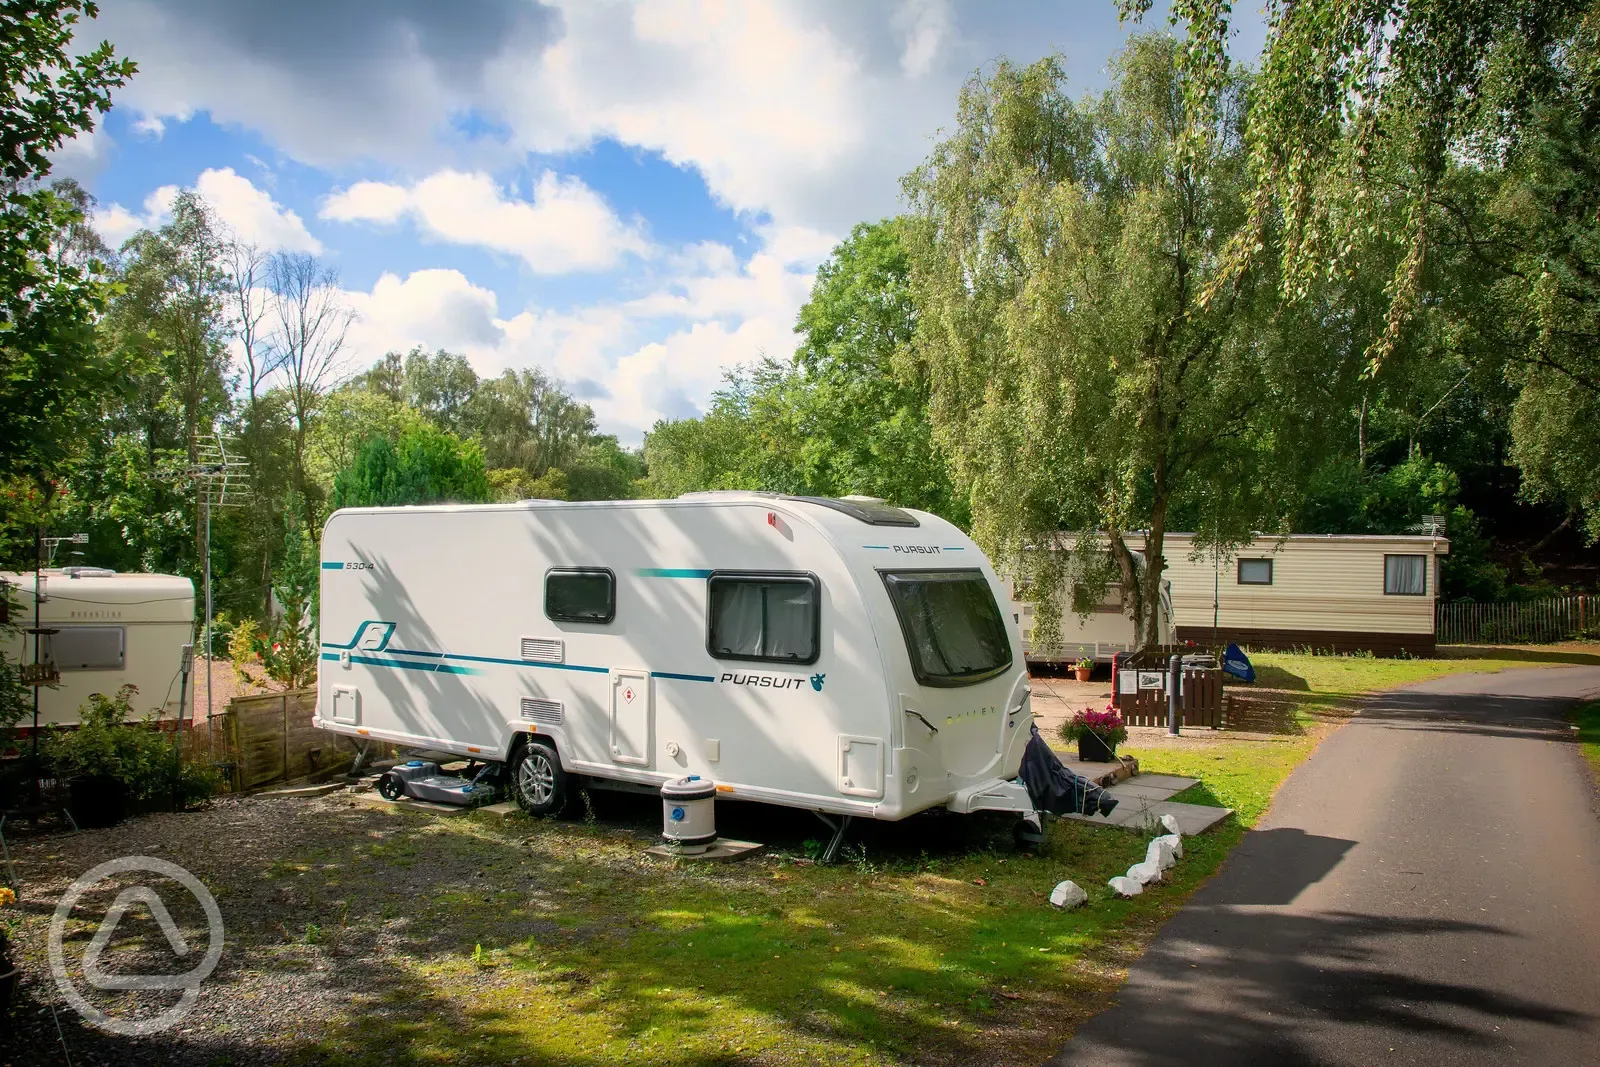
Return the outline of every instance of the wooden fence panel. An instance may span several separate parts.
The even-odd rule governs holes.
[[[355,753],[349,744],[339,744],[339,736],[314,726],[317,697],[314,687],[296,690],[234,698],[223,713],[224,729],[235,758],[235,789],[246,790],[285,780],[292,780],[350,763]]]
[[[1441,602],[1436,605],[1435,637],[1438,644],[1488,643],[1538,643],[1577,639],[1594,636],[1596,599],[1586,594],[1517,602]]]

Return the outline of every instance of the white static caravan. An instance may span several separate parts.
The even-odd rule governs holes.
[[[113,694],[125,683],[138,688],[131,705],[140,715],[153,711],[170,720],[180,714],[179,678],[183,646],[192,639],[195,600],[192,582],[187,578],[158,574],[122,574],[100,568],[70,567],[42,571],[43,598],[39,606],[41,628],[59,631],[44,638],[41,655],[44,662],[54,662],[60,672],[60,685],[39,689],[40,724],[76,725],[79,721],[78,711],[92,693]],[[34,572],[6,573],[0,579],[11,586],[13,622],[21,630],[33,628],[34,610]],[[10,641],[7,652],[13,662],[33,663],[33,636],[21,632]],[[31,727],[31,715],[21,724]]]
[[[1141,645],[1136,636],[1134,621],[1123,606],[1121,584],[1111,585],[1102,601],[1085,617],[1074,612],[1069,604],[1064,605],[1060,623],[1060,639],[1054,651],[1045,652],[1043,640],[1034,640],[1036,606],[1019,595],[1021,583],[1006,578],[1003,582],[1008,599],[1006,607],[1019,627],[1029,663],[1073,663],[1081,659],[1088,659],[1096,663],[1111,663],[1115,655],[1133,652]],[[1162,644],[1176,644],[1171,597],[1171,582],[1162,581],[1161,616]]]
[[[859,498],[836,500],[721,491],[662,501],[555,502],[340,510],[329,518],[323,538],[318,726],[337,732],[508,764],[514,795],[534,813],[560,809],[572,778],[650,787],[693,773],[713,780],[722,795],[837,814],[894,820],[931,807],[1032,813],[1034,807],[1016,777],[1032,718],[1028,680],[1017,632],[997,608],[1004,591],[981,551],[960,530],[938,517]]]

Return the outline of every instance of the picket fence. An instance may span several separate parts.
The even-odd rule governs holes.
[[[1574,595],[1517,602],[1441,602],[1436,605],[1436,640],[1439,644],[1518,643],[1554,642],[1595,636],[1600,630],[1600,596]]]

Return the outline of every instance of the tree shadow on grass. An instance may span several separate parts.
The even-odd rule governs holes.
[[[45,976],[26,987],[18,1063],[64,1063],[48,1005],[55,1003],[74,1062],[195,1065],[292,1062],[390,1065],[517,1062],[582,1067],[626,1059],[663,1063],[752,1063],[789,1043],[817,1058],[861,1047],[926,1063],[993,1063],[1020,1047],[1046,1057],[1050,1033],[1066,1033],[1096,992],[1098,977],[1058,964],[1076,929],[1086,936],[1152,903],[1120,902],[1064,917],[1043,904],[1050,885],[1068,873],[1093,888],[1143,854],[1138,837],[1057,825],[1051,858],[1027,860],[1010,848],[1010,820],[932,816],[895,825],[863,821],[853,830],[845,864],[825,871],[799,862],[716,866],[647,862],[641,852],[659,834],[659,800],[602,793],[592,822],[428,816],[315,803],[292,817],[318,829],[301,847],[202,867],[220,845],[199,814],[186,834],[171,837],[170,859],[205,871],[228,924],[228,948],[193,1017],[176,1030],[138,1039],[106,1034],[82,1024]],[[803,858],[828,832],[810,813],[731,802],[717,806],[721,828]],[[76,838],[56,877],[138,840]],[[975,874],[990,862],[1002,873],[1025,867],[1027,878],[989,887]],[[38,898],[28,922],[36,948],[50,905]],[[479,968],[473,952],[480,945],[495,966]]]
[[[1484,645],[1439,645],[1435,654],[1442,659],[1489,659],[1518,661],[1532,663],[1590,665],[1600,665],[1600,652],[1590,652],[1555,646],[1547,648],[1522,646]]]

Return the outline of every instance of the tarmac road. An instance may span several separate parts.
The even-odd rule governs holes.
[[[1133,970],[1115,1006],[1086,1023],[1053,1063],[1135,1067],[1267,1064],[1363,1065],[1600,1064],[1600,822],[1595,789],[1564,714],[1575,699],[1600,693],[1600,667],[1562,667],[1448,677],[1389,694],[1334,734],[1286,781],[1267,816],[1159,935]]]

